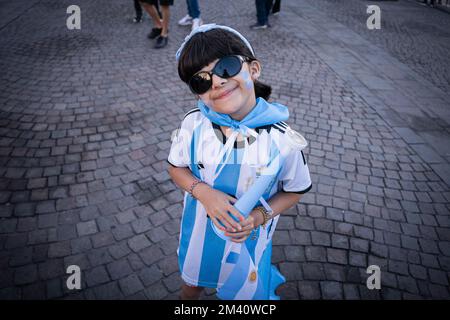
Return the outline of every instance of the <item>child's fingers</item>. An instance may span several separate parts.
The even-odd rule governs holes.
[[[233,215],[239,219],[239,221],[244,221],[245,219],[245,217],[232,205],[230,205],[228,209]],[[238,224],[237,221],[236,223]]]
[[[213,217],[211,218],[213,222],[216,226],[217,227],[221,230],[223,231],[227,231],[228,227],[229,229],[229,224],[221,220],[216,217]],[[221,223],[224,225],[223,227],[221,224]]]
[[[246,219],[240,222],[240,224],[242,227],[246,227],[250,226],[248,227],[253,228],[255,227],[254,224],[255,223],[254,219],[250,214]]]
[[[237,238],[232,238],[230,239],[232,242],[239,243],[243,242],[249,237],[247,236],[241,238],[235,239]]]
[[[232,233],[230,232],[226,232],[225,235],[226,236],[234,238],[240,238],[244,236],[248,236],[250,233],[250,231],[248,230],[247,230],[240,232],[236,232]]]
[[[225,221],[229,224],[229,228],[235,230],[235,231],[239,230],[239,231],[243,228],[227,213],[222,216],[221,217],[221,221]]]
[[[241,232],[251,232],[253,228],[253,225],[252,224],[248,224],[244,226],[242,226],[242,229],[231,233],[235,234]]]
[[[234,204],[237,200],[237,199],[233,197],[228,195],[228,198],[230,202]]]
[[[253,228],[254,221],[251,219],[248,218],[240,222],[240,225],[244,228],[249,227]]]
[[[227,217],[229,215],[224,215],[216,217],[218,220],[220,222],[225,226],[226,230],[234,230],[237,228],[234,228]]]

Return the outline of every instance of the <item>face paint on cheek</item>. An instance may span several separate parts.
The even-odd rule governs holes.
[[[246,71],[246,70],[242,72],[242,76],[244,80],[245,85],[247,89],[252,89],[253,87],[253,82],[248,71]]]

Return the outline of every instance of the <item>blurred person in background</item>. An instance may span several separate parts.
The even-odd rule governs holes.
[[[186,2],[188,10],[188,14],[178,21],[178,24],[182,26],[192,25],[192,30],[196,29],[198,27],[204,23],[200,17],[201,12],[200,11],[198,0],[186,0]]]
[[[272,8],[273,0],[255,0],[256,11],[257,17],[257,22],[249,27],[253,30],[264,29],[265,29],[269,27],[268,18],[270,11]]]
[[[281,0],[275,0],[272,7],[272,14],[274,15],[278,15],[280,11]]]
[[[162,48],[166,46],[168,42],[168,29],[170,18],[170,11],[169,7],[173,5],[173,0],[140,0],[141,4],[150,16],[153,22],[154,26],[148,36],[149,39],[155,39],[156,37],[156,42],[154,48],[158,49]],[[162,20],[157,10],[158,2],[160,6],[162,14]]]
[[[139,23],[142,22],[143,14],[142,8],[140,4],[139,0],[134,0],[135,16],[133,19],[134,24],[135,23]]]

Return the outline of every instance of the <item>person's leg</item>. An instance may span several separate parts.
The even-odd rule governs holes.
[[[194,19],[199,18],[200,16],[200,11],[199,7],[198,0],[187,0],[188,8],[188,12],[190,16]]]
[[[141,2],[141,4],[146,11],[148,13],[152,20],[155,28],[160,29],[164,28],[163,27],[159,16],[155,6],[145,2]]]
[[[142,18],[143,13],[141,5],[140,6],[139,0],[134,0],[134,6],[136,15],[135,16],[136,20],[140,21]]]
[[[162,17],[163,17],[162,22],[162,29],[161,36],[166,37],[168,36],[168,30],[170,18],[170,10],[168,5],[161,5]]]
[[[168,42],[168,35],[169,27],[170,15],[170,11],[169,6],[173,5],[173,0],[160,0],[160,4],[162,15],[162,28],[160,36],[156,39],[156,42],[154,48],[158,49],[162,48],[166,46]]]
[[[262,26],[267,24],[267,17],[266,0],[255,0],[255,4],[257,13],[257,20],[258,24]]]
[[[156,9],[159,16],[160,20],[162,19],[162,14],[160,8],[159,2],[160,1],[156,0],[154,1],[154,5]]]
[[[189,0],[186,0],[187,10],[187,14],[178,21],[178,25],[185,26],[192,24],[192,18],[191,13],[192,15],[192,9]]]
[[[273,4],[273,0],[266,0],[265,3],[266,11],[267,15],[269,15],[272,9]]]
[[[183,284],[181,290],[180,299],[183,300],[198,300],[203,290],[203,287],[198,287],[190,286],[184,283]]]
[[[272,13],[275,14],[279,12],[280,12],[281,6],[281,0],[275,0],[275,1],[272,8]]]
[[[192,19],[192,11],[191,2],[190,0],[186,0],[187,10],[188,14]]]

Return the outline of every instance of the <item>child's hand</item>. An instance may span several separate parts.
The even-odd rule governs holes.
[[[259,213],[256,211],[252,211],[246,219],[240,222],[241,227],[242,225],[242,229],[241,231],[233,232],[226,232],[225,235],[229,237],[232,242],[240,243],[245,241],[251,233],[253,229],[259,225],[260,225],[259,221],[257,220],[259,217]]]
[[[216,226],[223,231],[237,231],[242,229],[241,225],[232,218],[228,211],[241,221],[246,220],[233,205],[237,200],[233,197],[228,195],[216,189],[212,188],[205,184],[199,184],[197,188],[199,188],[197,197],[204,207],[208,215]],[[219,223],[221,223],[228,229],[226,229]]]

